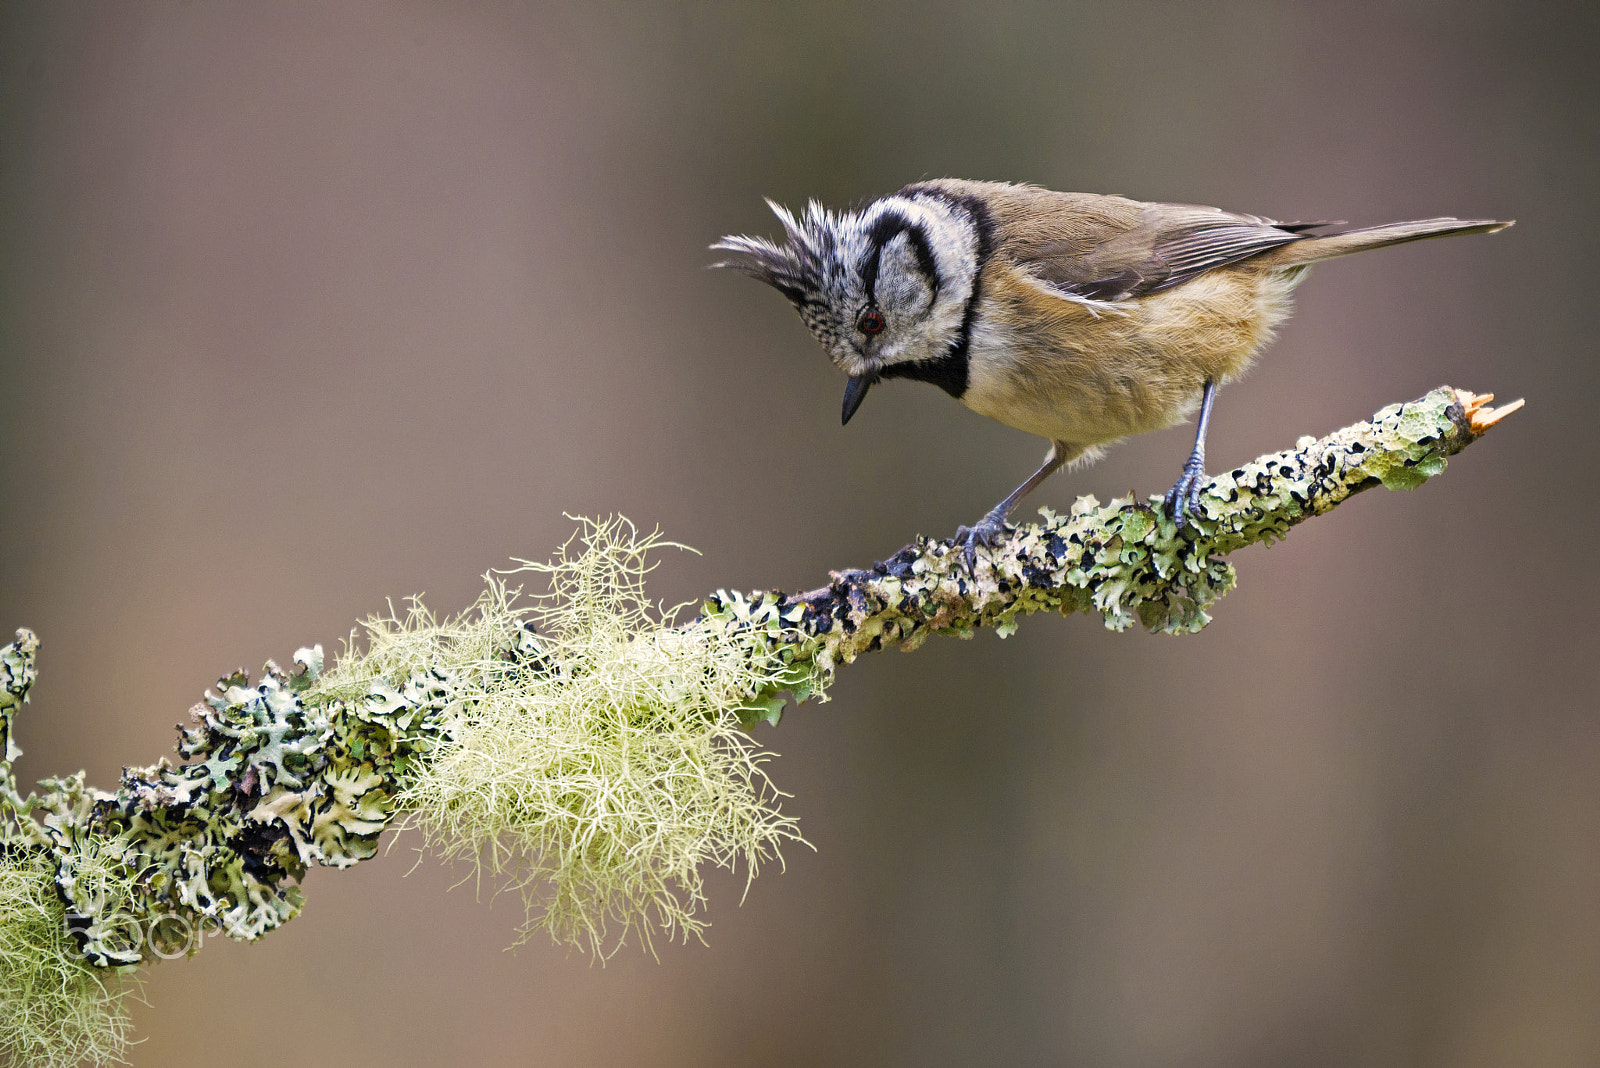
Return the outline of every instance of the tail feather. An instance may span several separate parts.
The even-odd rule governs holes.
[[[1492,233],[1513,225],[1513,221],[1479,220],[1464,220],[1452,218],[1437,218],[1354,229],[1332,234],[1311,236],[1276,249],[1256,258],[1256,262],[1276,266],[1300,266],[1356,252],[1385,247],[1428,238],[1465,234]]]

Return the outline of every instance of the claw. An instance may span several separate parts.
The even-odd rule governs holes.
[[[1181,476],[1171,489],[1165,494],[1164,503],[1179,530],[1188,524],[1188,514],[1200,514],[1200,488],[1207,480],[1203,462],[1193,455],[1185,465]]]
[[[973,526],[960,525],[957,529],[954,540],[963,546],[963,554],[969,573],[975,577],[976,573],[976,551],[978,544],[991,549],[1004,537],[1007,527],[1004,516],[989,512]]]

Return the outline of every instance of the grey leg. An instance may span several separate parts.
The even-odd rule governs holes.
[[[1207,479],[1204,469],[1205,455],[1205,441],[1216,390],[1215,382],[1209,379],[1205,383],[1198,422],[1195,445],[1179,479],[1165,495],[1165,504],[1179,528],[1186,526],[1186,513],[1199,512],[1199,489]]]
[[[957,528],[956,540],[963,543],[969,571],[975,567],[975,552],[978,545],[991,547],[1003,536],[1008,516],[1024,498],[1061,467],[1084,451],[1080,447],[1060,442],[1053,442],[1051,450],[1041,467],[970,528],[964,525]]]

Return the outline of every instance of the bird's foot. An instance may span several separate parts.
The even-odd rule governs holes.
[[[963,554],[969,574],[976,575],[976,550],[979,545],[988,548],[992,548],[1001,541],[1007,531],[1006,514],[998,509],[989,512],[973,526],[958,526],[954,540],[963,546]]]
[[[1203,457],[1198,454],[1192,454],[1184,466],[1182,475],[1164,497],[1164,503],[1179,530],[1186,525],[1188,514],[1201,514],[1199,497],[1201,488],[1208,480],[1204,467]]]

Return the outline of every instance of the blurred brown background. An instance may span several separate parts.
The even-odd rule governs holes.
[[[26,779],[85,767],[100,784],[171,749],[173,725],[214,677],[319,640],[332,649],[358,617],[413,591],[455,611],[508,556],[546,556],[581,514],[623,513],[705,552],[667,558],[653,592],[672,602],[721,586],[798,588],[974,518],[1034,467],[1044,447],[913,383],[880,388],[847,431],[837,426],[841,381],[785,303],[762,286],[705,268],[718,235],[774,229],[760,196],[847,204],[925,176],[989,177],[1361,224],[1445,214],[1518,218],[1509,233],[1410,246],[1318,267],[1281,342],[1217,407],[1210,452],[1218,469],[1448,382],[1530,405],[1415,494],[1370,493],[1276,547],[1238,556],[1241,584],[1198,637],[1111,635],[1088,618],[1033,618],[1010,640],[947,641],[862,661],[838,677],[832,704],[806,706],[760,736],[811,842],[741,896],[739,878],[714,880],[709,945],[626,951],[603,969],[542,942],[508,954],[517,908],[484,903],[406,845],[352,872],[313,871],[303,917],[255,946],[219,945],[151,972],[137,1064],[962,1065],[1592,1065],[1600,1062],[1600,584],[1595,575],[1596,7],[1584,4],[482,4],[7,4],[0,23],[0,633],[25,624],[42,636],[42,678],[21,728]],[[1037,503],[1169,486],[1190,444],[1189,427],[1125,443],[1100,465],[1050,482]]]

